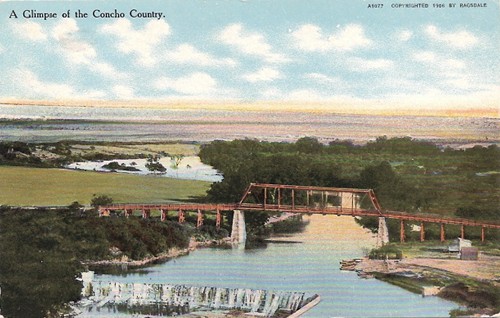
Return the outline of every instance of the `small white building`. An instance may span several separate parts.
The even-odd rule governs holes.
[[[472,242],[469,240],[464,239],[460,238],[458,238],[454,240],[453,243],[448,246],[448,251],[451,252],[459,252],[465,247],[472,247]]]

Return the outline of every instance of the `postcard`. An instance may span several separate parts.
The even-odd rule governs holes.
[[[481,315],[492,316],[500,313],[500,221],[499,217],[500,133],[500,3],[496,0],[354,0],[191,0],[89,1],[0,1],[0,317],[171,317],[436,317]]]

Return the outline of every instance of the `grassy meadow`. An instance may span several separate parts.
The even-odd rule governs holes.
[[[0,166],[0,205],[24,206],[39,205],[68,205],[76,200],[81,204],[89,204],[93,194],[104,194],[113,198],[114,202],[143,203],[155,203],[182,200],[204,195],[210,184],[210,182],[174,179],[157,176],[142,176],[113,173],[105,173],[86,171],[75,171],[59,169],[53,169],[7,166]]]

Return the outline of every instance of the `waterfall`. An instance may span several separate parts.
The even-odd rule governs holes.
[[[111,306],[114,310],[121,307],[132,308],[136,311],[141,307],[158,310],[164,307],[165,313],[184,313],[190,310],[224,310],[237,309],[267,317],[271,317],[278,311],[294,312],[303,306],[304,293],[294,292],[271,291],[255,289],[230,288],[161,284],[125,283],[96,281],[86,286],[84,297],[90,295],[85,302],[91,311],[92,307],[98,310],[106,305],[109,311]],[[90,287],[92,293],[88,293]]]

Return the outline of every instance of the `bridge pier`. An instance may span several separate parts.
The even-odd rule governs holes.
[[[167,218],[168,210],[164,209],[160,209],[161,218],[161,222],[164,222]]]
[[[405,229],[404,220],[400,220],[400,242],[403,243],[405,242]]]
[[[243,212],[239,210],[234,210],[233,213],[233,220],[231,236],[231,242],[235,244],[244,244],[246,241],[246,227],[244,215],[244,212]]]
[[[218,207],[216,210],[216,229],[219,230],[221,226],[222,220],[222,216]]]
[[[197,228],[200,228],[203,224],[203,214],[200,209],[198,209],[197,214]]]
[[[124,213],[126,218],[128,218],[133,214],[133,210],[131,209],[125,209]]]
[[[185,221],[185,215],[183,210],[179,209],[178,214],[178,222],[180,223],[184,223]]]
[[[377,246],[380,247],[388,243],[389,243],[389,234],[387,226],[385,217],[379,217],[379,222],[377,238]]]
[[[445,241],[445,230],[444,225],[442,222],[440,225],[440,241],[443,242]]]
[[[465,227],[462,223],[461,228],[461,238],[464,239],[465,239]]]
[[[110,216],[110,210],[108,209],[102,208],[100,208],[98,209],[99,213],[99,217],[108,216]]]
[[[143,209],[142,212],[142,218],[145,219],[149,218],[150,216],[150,210],[148,209]]]
[[[485,240],[485,227],[483,226],[481,226],[481,241],[484,242]]]
[[[421,222],[420,229],[420,241],[423,242],[425,241],[425,227],[424,222]]]

